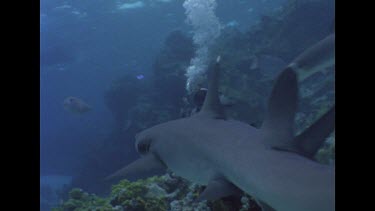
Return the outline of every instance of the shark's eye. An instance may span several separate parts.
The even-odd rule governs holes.
[[[144,142],[142,142],[138,143],[137,147],[137,151],[141,154],[147,154],[149,152],[150,146],[150,142],[148,141]]]

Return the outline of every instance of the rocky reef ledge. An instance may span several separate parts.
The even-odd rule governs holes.
[[[256,211],[261,210],[254,200],[248,195],[227,197],[219,200],[211,201],[206,201],[196,202],[195,200],[204,189],[204,187],[190,182],[180,177],[173,175],[173,173],[168,173],[162,176],[153,177],[143,180],[139,180],[132,182],[126,180],[122,180],[117,184],[112,186],[111,194],[107,197],[99,197],[94,194],[90,194],[79,188],[75,188],[70,191],[68,200],[64,201],[57,207],[52,209],[52,211],[82,211],[86,210],[105,211],[164,211],[212,211],[210,210],[223,211],[237,210],[244,211]]]

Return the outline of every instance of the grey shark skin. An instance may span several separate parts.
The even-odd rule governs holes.
[[[148,169],[170,169],[177,175],[207,187],[201,195],[205,199],[214,199],[233,194],[238,190],[242,190],[256,199],[262,206],[264,210],[293,211],[330,211],[334,210],[335,185],[334,166],[320,164],[314,161],[311,156],[315,153],[326,137],[334,128],[334,108],[301,134],[295,137],[293,133],[293,127],[298,95],[297,77],[295,72],[290,66],[283,70],[276,80],[269,102],[267,115],[262,127],[258,129],[239,121],[227,119],[219,102],[218,87],[218,74],[220,67],[219,59],[211,67],[209,71],[209,83],[208,90],[202,110],[197,114],[190,117],[171,121],[157,125],[143,131],[136,136],[136,149],[143,157],[108,178],[123,177],[138,173],[142,176],[147,176]]]

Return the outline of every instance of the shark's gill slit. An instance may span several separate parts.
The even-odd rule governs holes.
[[[150,148],[150,143],[152,142],[148,141],[143,141],[145,142],[141,142],[137,144],[137,151],[142,155],[147,154],[149,152]]]

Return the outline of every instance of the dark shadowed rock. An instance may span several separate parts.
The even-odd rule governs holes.
[[[185,95],[185,91],[186,77],[185,78],[186,68],[189,66],[191,58],[194,56],[194,46],[191,38],[187,36],[180,31],[172,31],[166,40],[163,48],[160,53],[157,57],[153,65],[153,78],[155,89],[159,94],[163,100],[164,104],[169,104],[175,106],[181,105],[182,101],[182,97]]]

